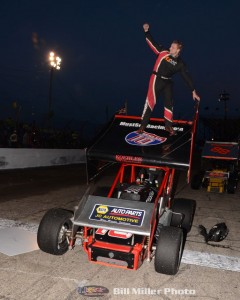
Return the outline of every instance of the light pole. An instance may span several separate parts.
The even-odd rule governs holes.
[[[224,102],[224,119],[226,122],[227,118],[227,102],[230,98],[229,95],[230,94],[225,91],[221,92],[223,93],[220,93],[218,101],[220,102]]]
[[[224,116],[223,131],[224,139],[228,139],[228,135],[227,118],[227,101],[229,101],[230,97],[229,93],[228,93],[224,90],[219,96],[218,102],[219,101],[220,102],[224,102]]]
[[[49,92],[48,115],[49,121],[53,115],[52,108],[52,89],[53,75],[54,69],[59,70],[60,70],[61,60],[61,58],[57,56],[56,56],[54,52],[50,52],[49,55],[50,73],[50,77]]]

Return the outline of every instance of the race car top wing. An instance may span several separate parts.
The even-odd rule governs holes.
[[[238,160],[239,158],[239,144],[235,142],[224,142],[210,141],[206,141],[203,149],[202,156],[204,158],[214,159],[231,160]]]
[[[188,169],[190,165],[190,154],[192,147],[192,133],[193,121],[188,121],[174,120],[173,127],[177,134],[173,136],[169,136],[169,132],[165,131],[164,121],[163,119],[151,118],[146,130],[142,133],[137,132],[140,126],[141,118],[134,116],[115,115],[113,119],[86,150],[87,164],[91,161],[96,160],[101,161],[127,163],[136,164],[156,166],[165,166],[177,169]]]

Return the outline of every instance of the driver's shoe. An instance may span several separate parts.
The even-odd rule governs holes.
[[[165,126],[165,129],[168,133],[169,131],[169,136],[177,135],[177,133],[173,130],[172,126]]]
[[[142,124],[139,129],[136,131],[139,133],[143,133],[145,128]]]

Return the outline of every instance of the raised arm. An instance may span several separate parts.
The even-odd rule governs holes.
[[[150,35],[149,27],[150,27],[148,23],[144,23],[146,24],[143,24],[143,28],[145,33],[146,39],[147,42],[149,46],[153,51],[154,53],[158,55],[162,50],[164,50],[163,46],[155,42],[151,34]]]

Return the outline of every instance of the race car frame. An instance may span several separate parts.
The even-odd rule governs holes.
[[[178,135],[169,137],[164,128],[164,119],[151,119],[149,125],[144,133],[139,133],[136,129],[140,127],[140,117],[116,115],[108,125],[86,150],[87,181],[88,185],[86,192],[79,203],[72,211],[60,208],[53,208],[47,211],[40,222],[37,235],[38,246],[41,250],[52,255],[62,255],[77,245],[81,245],[90,262],[107,266],[136,270],[146,261],[154,261],[155,272],[174,276],[178,272],[187,234],[191,229],[196,207],[195,199],[174,198],[174,188],[176,170],[185,170],[189,183],[192,156],[198,111],[197,107],[192,121],[174,120],[174,127]],[[106,188],[98,187],[97,178],[110,170],[116,173],[111,185]]]

